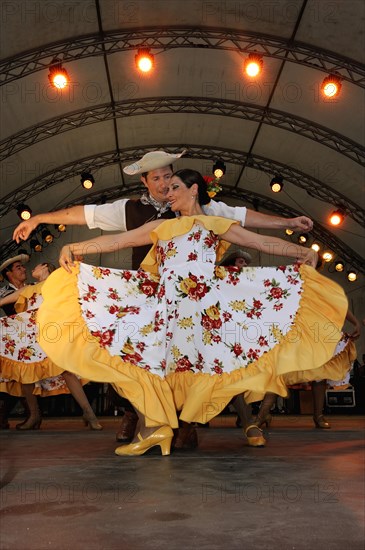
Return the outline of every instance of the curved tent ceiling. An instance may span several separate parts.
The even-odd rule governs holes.
[[[98,202],[136,194],[141,188],[138,179],[124,175],[121,167],[151,150],[162,148],[170,152],[188,150],[177,166],[190,166],[209,175],[215,160],[223,159],[227,167],[221,197],[231,204],[243,204],[267,213],[288,216],[304,213],[316,222],[311,236],[328,247],[351,267],[364,274],[364,103],[365,72],[364,67],[364,2],[360,0],[327,2],[322,0],[212,1],[187,0],[181,1],[57,0],[38,2],[31,0],[2,2],[1,75],[1,192],[2,242],[0,261],[18,249],[10,237],[17,222],[16,206],[25,201],[35,213],[59,209],[68,205]],[[71,86],[59,93],[48,83],[48,69],[54,58],[59,58],[71,76]],[[155,69],[151,77],[142,76],[135,70],[134,57],[139,47],[149,47],[155,56]],[[342,94],[335,100],[325,100],[319,91],[324,76],[335,72],[342,77]],[[242,74],[242,60],[252,51],[263,55],[263,74],[254,81]],[[346,219],[341,229],[328,226],[328,215],[339,206],[346,210]],[[95,176],[96,184],[90,192],[80,187],[80,172],[87,170]],[[279,194],[273,194],[268,183],[276,173],[284,177],[284,190]],[[363,285],[363,275],[356,284]]]

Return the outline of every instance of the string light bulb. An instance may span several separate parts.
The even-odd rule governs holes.
[[[82,187],[88,190],[92,188],[95,182],[95,180],[91,173],[87,172],[83,172],[82,174],[81,172],[81,178],[80,180]]]
[[[32,238],[30,241],[30,248],[36,251],[37,252],[41,252],[42,250],[42,246],[36,238]]]
[[[314,243],[311,245],[311,249],[315,250],[314,251],[318,253],[320,249],[320,245],[318,243]]]
[[[212,170],[215,177],[219,179],[224,175],[226,171],[226,167],[224,162],[219,160],[217,160],[213,166],[213,170]]]
[[[270,183],[271,190],[275,193],[278,193],[282,191],[283,187],[283,177],[282,177],[278,175],[273,177]]]
[[[306,243],[308,239],[308,235],[305,233],[303,233],[298,236],[298,241],[300,244],[304,244]]]
[[[344,264],[341,260],[335,262],[335,270],[338,272],[343,272],[344,270]]]
[[[135,56],[135,61],[137,69],[143,73],[149,73],[154,67],[154,55],[150,53],[150,49],[148,48],[140,48],[142,49],[138,49],[138,51],[136,55]]]
[[[62,224],[55,224],[54,226],[56,230],[57,230],[61,233],[66,231],[66,225]]]
[[[42,240],[49,244],[53,242],[54,238],[54,237],[50,231],[48,231],[50,230],[46,228],[42,230],[41,235]]]
[[[333,99],[339,95],[342,86],[341,82],[341,78],[337,75],[331,74],[325,78],[322,83],[321,88],[322,92],[325,97],[329,99]]]
[[[70,82],[70,78],[67,71],[63,67],[61,61],[58,59],[54,59],[51,64],[49,70],[48,78],[51,85],[56,88],[61,90],[65,88]]]
[[[357,279],[357,275],[355,271],[351,270],[349,272],[348,270],[347,277],[350,282],[355,282]]]
[[[342,224],[344,220],[344,211],[340,209],[339,209],[331,213],[329,220],[330,224],[334,226],[338,226]]]
[[[23,203],[17,207],[17,214],[21,220],[29,220],[32,214],[32,212],[31,208],[27,205]]]
[[[244,62],[244,70],[247,75],[252,78],[258,76],[261,72],[263,67],[263,63],[262,56],[258,54],[252,53],[247,56]]]
[[[323,260],[328,263],[329,262],[333,259],[333,254],[331,252],[327,251],[328,252],[324,252],[322,258],[323,256]]]

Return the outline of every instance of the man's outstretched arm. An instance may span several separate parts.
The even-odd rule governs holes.
[[[47,213],[38,214],[25,221],[21,222],[15,229],[13,233],[13,238],[18,243],[22,240],[27,240],[32,231],[33,231],[41,224],[54,224],[77,225],[85,225],[86,223],[83,204],[61,210]]]
[[[295,231],[311,231],[313,227],[313,223],[311,219],[305,216],[290,218],[279,217],[261,213],[253,210],[247,209],[245,223],[245,228],[278,229],[284,229],[289,228]]]
[[[305,216],[301,216],[292,218],[286,218],[262,213],[244,207],[236,206],[238,207],[229,206],[220,201],[218,202],[212,200],[209,204],[204,206],[203,209],[207,215],[220,216],[239,221],[242,226],[249,229],[283,229],[290,228],[296,231],[302,231],[306,232],[311,231],[313,227],[313,223],[311,219]]]

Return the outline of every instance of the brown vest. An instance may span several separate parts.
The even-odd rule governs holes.
[[[140,199],[131,199],[126,202],[125,211],[127,230],[135,229],[151,221],[158,219],[171,219],[175,218],[175,214],[169,209],[161,214],[150,204],[143,204]],[[151,245],[143,246],[132,248],[132,269],[138,269],[142,261],[151,247]]]

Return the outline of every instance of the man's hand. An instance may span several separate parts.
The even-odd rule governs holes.
[[[305,216],[299,216],[301,217],[292,218],[288,219],[289,225],[287,226],[295,231],[303,231],[307,232],[312,230],[313,226],[313,221],[309,218]]]
[[[14,240],[19,244],[20,240],[27,240],[32,231],[36,229],[39,224],[36,219],[35,217],[31,217],[30,219],[22,222],[16,227],[13,233],[13,240]]]

